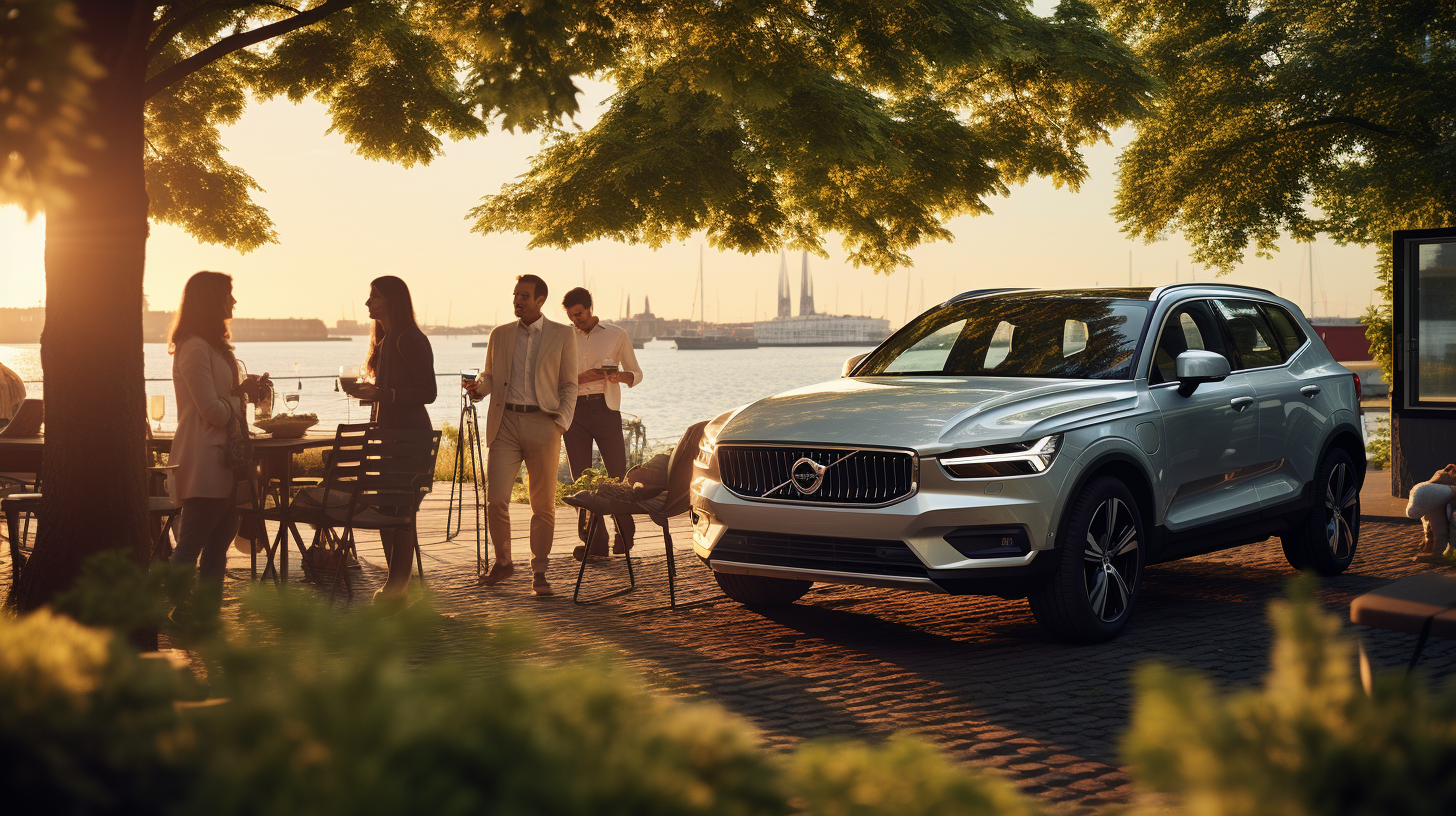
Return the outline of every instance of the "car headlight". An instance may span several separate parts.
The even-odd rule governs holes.
[[[1062,436],[1058,434],[1030,441],[955,450],[937,457],[940,463],[951,475],[961,478],[995,478],[1031,475],[1046,471],[1051,465],[1060,446]]]
[[[704,467],[708,467],[712,459],[716,448],[715,440],[714,440],[705,435],[699,441],[698,452],[695,458],[695,463],[700,466]]]

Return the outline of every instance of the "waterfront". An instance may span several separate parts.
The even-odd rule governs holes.
[[[844,360],[869,348],[765,348],[750,350],[679,351],[664,343],[651,343],[636,353],[645,375],[641,386],[623,390],[623,411],[642,418],[649,438],[655,442],[672,442],[691,424],[743,404],[785,390],[837,378]],[[360,364],[367,348],[366,337],[347,342],[262,342],[237,344],[237,354],[252,373],[270,372],[279,398],[275,409],[283,411],[282,394],[300,393],[299,413],[317,413],[323,426],[367,417],[368,409],[349,404],[334,388],[339,366]],[[480,366],[486,349],[472,347],[472,342],[484,342],[485,336],[462,335],[450,337],[430,337],[441,394],[429,410],[437,427],[458,422],[457,372]],[[171,374],[171,359],[162,343],[144,344],[147,393],[167,396],[167,411],[162,428],[175,428],[175,402]],[[41,374],[38,345],[0,346],[0,361],[21,375],[30,397],[42,397]],[[104,400],[104,378],[98,377],[98,400]]]

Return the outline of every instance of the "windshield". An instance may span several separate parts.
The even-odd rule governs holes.
[[[864,361],[854,376],[897,376],[920,375],[1030,377],[1081,379],[1131,379],[1135,350],[1151,305],[1148,301],[1027,293],[976,299],[946,305],[926,313],[895,334]]]

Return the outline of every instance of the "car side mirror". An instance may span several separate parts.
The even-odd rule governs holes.
[[[1199,385],[1209,382],[1217,382],[1225,379],[1231,374],[1231,366],[1225,357],[1217,353],[1204,350],[1187,350],[1176,357],[1176,373],[1179,384],[1178,393],[1185,397],[1191,396]]]
[[[847,377],[854,369],[868,354],[868,352],[849,357],[844,363],[840,377]]]

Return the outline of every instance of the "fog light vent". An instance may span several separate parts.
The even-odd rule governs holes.
[[[1023,556],[1030,552],[1029,538],[1024,527],[967,527],[957,529],[945,535],[944,539],[961,554],[969,558],[999,558]]]

